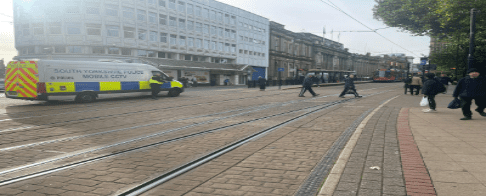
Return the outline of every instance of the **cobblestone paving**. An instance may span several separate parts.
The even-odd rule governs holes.
[[[383,195],[406,195],[406,190],[401,166],[398,141],[396,128],[397,118],[400,108],[398,107],[383,107],[371,118],[365,127],[346,165],[343,173],[333,195],[336,196],[354,196],[358,195],[362,196]]]
[[[277,195],[292,195],[341,133],[361,114],[371,108],[376,107],[379,102],[395,93],[385,93],[379,96],[360,99],[316,113],[269,134],[229,153],[183,176],[148,193],[156,195]],[[283,119],[276,118],[254,123],[250,126],[224,131],[198,138],[189,139],[182,143],[173,143],[146,150],[141,151],[60,172],[11,185],[0,187],[0,195],[111,195],[140,183],[192,159],[233,141],[243,136],[282,121]],[[61,148],[57,151],[81,149],[91,145],[103,143],[99,138],[78,142],[74,142]],[[39,151],[32,151],[24,155],[10,154],[10,158],[27,161],[45,152]],[[180,116],[191,115],[195,109],[204,114],[212,108],[196,107],[181,110]],[[291,99],[297,99],[297,93],[286,93],[285,96],[271,98],[272,102],[280,102]],[[206,126],[202,126],[200,130],[235,122],[235,118]],[[340,92],[341,88],[330,89],[318,88],[316,92],[331,94]],[[157,112],[145,115],[134,115],[130,120],[156,117]],[[304,105],[338,99],[334,97],[317,100],[311,100]],[[212,106],[215,111],[228,109],[225,104]],[[65,131],[53,129],[51,131],[67,132],[73,131],[74,127],[66,127]],[[238,120],[247,120],[256,116],[243,116]],[[92,126],[86,125],[88,130],[96,129],[96,123]],[[187,122],[171,125],[175,127],[194,122]],[[278,112],[274,110],[260,113],[260,115]],[[294,104],[290,104],[286,109],[301,106]],[[369,93],[378,92],[385,89],[375,89]],[[249,106],[244,102],[240,102],[238,106]],[[230,95],[238,98],[238,92]],[[270,100],[258,100],[265,103]],[[121,137],[113,137],[114,141]],[[120,123],[125,120],[120,118]]]

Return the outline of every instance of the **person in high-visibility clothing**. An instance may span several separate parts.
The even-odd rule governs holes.
[[[152,93],[152,99],[153,99],[157,100],[157,96],[160,91],[160,87],[165,81],[161,78],[161,74],[159,73],[155,73],[152,77],[149,82],[150,82],[151,89]]]

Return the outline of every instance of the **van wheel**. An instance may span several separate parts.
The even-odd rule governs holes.
[[[182,90],[180,90],[176,88],[177,89],[171,89],[168,94],[170,97],[176,97],[180,95],[181,91]]]
[[[81,93],[76,96],[75,101],[81,103],[86,103],[93,102],[96,98],[96,96],[92,93]]]

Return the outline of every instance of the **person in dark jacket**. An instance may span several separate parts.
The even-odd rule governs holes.
[[[426,109],[422,111],[428,113],[436,112],[436,107],[435,96],[439,93],[444,91],[444,87],[442,83],[435,79],[435,74],[431,73],[426,73],[428,74],[425,74],[426,79],[423,85],[422,94],[424,94],[428,99],[428,101],[430,109]]]
[[[411,85],[412,80],[409,76],[405,79],[404,80],[404,86],[405,90],[404,94],[407,94],[409,87],[410,83]]]
[[[338,96],[341,98],[345,98],[344,95],[350,90],[352,90],[353,91],[356,98],[358,98],[362,97],[356,91],[355,86],[353,81],[354,75],[350,75],[350,76],[345,78],[345,84],[344,89],[340,95]]]
[[[313,97],[317,96],[320,94],[316,94],[312,89],[313,88],[311,88],[314,82],[314,80],[315,80],[313,75],[310,75],[304,79],[303,86],[301,91],[299,95],[299,97],[305,97],[304,94],[307,90],[313,95]]]
[[[449,88],[449,83],[452,83],[453,85],[453,80],[449,77],[445,75],[447,74],[442,74],[440,75],[442,76],[437,79],[444,85],[446,89],[445,92],[442,93],[445,94],[447,93],[448,86]]]
[[[262,91],[265,91],[266,85],[266,79],[261,77],[260,75],[258,78],[258,83],[260,87],[261,92]]]
[[[165,82],[162,78],[160,73],[156,72],[151,78],[150,81],[149,79],[152,95],[152,99],[153,99],[157,100],[157,96],[160,91],[160,86]]]
[[[459,120],[471,120],[472,114],[470,107],[473,99],[477,107],[476,111],[482,116],[486,116],[484,110],[486,106],[486,90],[485,92],[486,86],[485,80],[483,77],[479,77],[479,72],[474,68],[467,70],[468,75],[460,80],[457,85],[452,96],[456,98],[460,97],[462,104],[462,110],[464,117]]]

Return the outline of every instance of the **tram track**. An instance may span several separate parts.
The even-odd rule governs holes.
[[[0,186],[31,178],[66,169],[89,163],[118,155],[153,146],[174,141],[178,141],[190,137],[192,137],[208,133],[241,125],[256,121],[262,120],[270,118],[277,116],[288,114],[300,111],[309,110],[319,107],[327,107],[331,105],[335,105],[346,102],[354,99],[343,99],[343,100],[317,105],[312,106],[296,110],[288,111],[263,117],[224,126],[200,132],[194,133],[189,135],[178,137],[172,139],[150,144],[143,146],[135,148],[125,150],[93,158],[88,159],[81,161],[69,164],[64,166],[38,172],[23,176],[21,176],[7,180],[0,181]],[[3,175],[17,171],[24,170],[30,167],[34,167],[34,165],[30,165],[32,166],[12,169],[6,171],[4,170],[0,175]],[[36,165],[47,164],[45,163],[57,161],[61,159],[57,159],[42,163],[36,163]],[[371,95],[387,92],[386,90],[381,92],[375,93],[367,96],[373,96]],[[127,144],[126,142],[122,142],[117,145]],[[89,152],[85,152],[84,154]],[[65,157],[64,159],[69,157]]]
[[[0,135],[7,133],[26,130],[37,128],[44,128],[57,127],[51,125],[56,125],[63,124],[79,122],[81,123],[85,121],[98,120],[106,118],[122,116],[142,113],[156,111],[160,110],[175,109],[194,106],[210,104],[222,103],[235,101],[239,101],[249,99],[260,99],[258,98],[273,96],[285,94],[295,94],[294,93],[280,93],[268,95],[255,96],[251,97],[247,97],[235,99],[229,99],[218,101],[207,102],[201,103],[188,104],[188,105],[175,106],[160,108],[156,108],[131,112],[101,116],[92,117],[80,119],[48,123],[37,125],[33,125],[18,127],[3,129],[0,130]],[[92,110],[78,111],[74,112],[60,113],[52,115],[42,115],[30,117],[15,118],[7,119],[0,120],[0,123],[8,121],[16,120],[20,120],[30,118],[59,116],[60,115],[75,114],[87,112],[98,111],[104,111],[112,109],[121,109],[131,107],[136,107],[145,106],[145,104],[137,104],[139,105],[122,106],[109,108],[105,108]],[[377,89],[377,88],[361,90],[362,91]],[[48,125],[50,127],[44,127]]]

